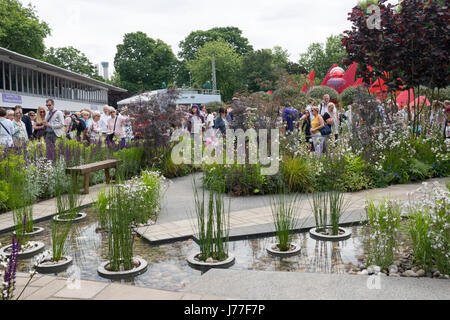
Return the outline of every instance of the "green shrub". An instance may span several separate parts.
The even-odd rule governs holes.
[[[310,164],[307,158],[295,158],[289,157],[284,160],[282,164],[283,177],[288,186],[289,191],[294,192],[305,192],[313,190],[314,180],[314,175]]]
[[[344,156],[345,160],[343,173],[337,178],[335,186],[336,189],[347,192],[347,191],[351,192],[366,189],[370,186],[370,180],[365,174],[365,161],[360,157],[350,157],[352,156]]]
[[[134,147],[136,148],[123,149],[114,153],[113,156],[116,159],[121,161],[119,168],[123,177],[127,178],[139,174],[143,164],[144,148],[140,147]]]
[[[339,96],[338,92],[334,89],[330,87],[326,86],[315,86],[311,88],[312,89],[308,92],[307,96],[312,98],[319,99],[323,99],[323,97],[326,93],[330,96],[330,100],[337,101],[338,101]]]
[[[215,101],[213,102],[209,102],[204,104],[205,107],[211,111],[209,112],[218,112],[219,108],[224,106],[224,104],[223,102]]]
[[[360,86],[356,86],[358,87],[349,87],[344,90],[339,96],[339,101],[341,106],[347,106],[353,104],[354,101],[353,100],[356,96],[360,90],[364,90],[365,89]]]

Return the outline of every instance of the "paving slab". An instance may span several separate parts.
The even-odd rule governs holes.
[[[91,299],[93,298],[109,284],[109,283],[84,280],[80,280],[80,284],[79,288],[70,288],[66,286],[53,295],[55,297],[60,298],[83,299]]]
[[[302,272],[284,272],[211,269],[200,278],[186,287],[183,291],[204,295],[213,295],[244,300],[248,299],[255,300],[373,300],[450,300],[450,281],[427,278],[380,277],[375,281],[368,276],[358,275],[310,273]]]
[[[95,296],[95,300],[177,300],[181,299],[184,294],[179,292],[175,292],[162,290],[158,290],[150,288],[139,287],[130,285],[120,284],[116,284],[114,283],[109,285],[103,290]]]

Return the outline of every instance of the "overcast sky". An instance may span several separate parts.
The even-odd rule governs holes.
[[[288,50],[291,60],[297,62],[300,54],[313,42],[324,42],[330,34],[336,35],[351,27],[346,15],[358,0],[228,0],[224,1],[204,0],[70,0],[63,1],[51,0],[29,0],[36,7],[39,17],[47,22],[52,30],[52,34],[44,41],[47,47],[73,46],[85,53],[94,64],[107,60],[112,66],[116,50],[116,45],[122,42],[123,35],[129,32],[142,31],[155,39],[160,39],[170,45],[176,55],[179,50],[178,45],[191,31],[208,29],[219,26],[234,26],[240,28],[254,49],[271,48],[278,45]],[[21,0],[27,4],[27,0]]]

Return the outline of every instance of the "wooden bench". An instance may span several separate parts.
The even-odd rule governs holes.
[[[113,168],[117,169],[117,166],[120,161],[118,160],[106,160],[98,162],[77,166],[76,167],[66,168],[66,174],[71,174],[75,181],[74,181],[77,185],[77,179],[78,175],[84,175],[84,189],[83,194],[89,194],[89,174],[96,171],[105,170],[106,183],[109,184],[110,182],[110,178],[109,169]]]

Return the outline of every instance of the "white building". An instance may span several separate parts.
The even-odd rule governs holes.
[[[205,104],[209,102],[221,102],[220,90],[191,89],[190,89],[180,89],[180,95],[176,102],[177,105]],[[122,105],[137,104],[141,102],[148,102],[151,97],[159,93],[165,93],[168,89],[159,89],[161,90],[156,90],[142,93],[120,101],[117,103],[120,107]]]
[[[40,106],[45,106],[45,99],[52,98],[55,102],[55,106],[60,110],[78,111],[87,107],[93,110],[101,110],[103,105],[108,104],[108,91],[127,92],[127,90],[110,85],[105,83],[59,67],[17,53],[0,47],[0,107],[13,108],[17,105],[21,105],[25,109],[36,109]]]

